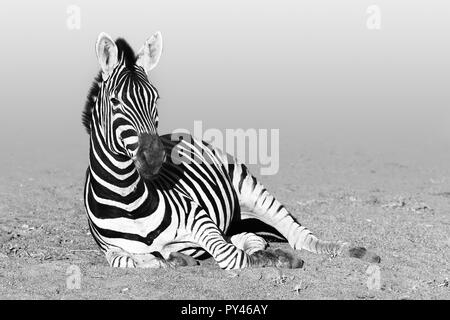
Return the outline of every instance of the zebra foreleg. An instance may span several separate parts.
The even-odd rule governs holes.
[[[266,241],[261,237],[253,233],[243,232],[230,237],[230,242],[238,248],[242,250],[246,253],[250,255],[258,251],[265,250],[268,245]]]
[[[193,266],[199,265],[198,261],[192,257],[178,252],[171,252],[167,261],[170,265],[174,267]]]
[[[106,258],[108,262],[111,267],[126,268],[163,268],[170,267],[174,266],[173,263],[167,261],[163,258],[156,255],[150,253],[142,254],[132,254],[120,249],[109,249],[106,253]]]
[[[245,253],[249,254],[252,261],[253,266],[257,266],[266,267],[271,266],[283,268],[301,268],[303,265],[303,260],[288,252],[286,252],[280,249],[273,250],[267,250],[268,244],[263,238],[253,233],[244,232],[239,234],[233,235],[230,240],[236,247],[245,251]]]
[[[125,268],[136,268],[136,262],[130,254],[124,251],[120,250],[113,250],[109,249],[111,250],[106,251],[105,255],[109,265],[112,267]]]

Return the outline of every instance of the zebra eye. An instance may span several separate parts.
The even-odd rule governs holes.
[[[119,100],[115,98],[111,98],[111,104],[112,102],[113,106],[117,106],[120,105],[120,101]]]

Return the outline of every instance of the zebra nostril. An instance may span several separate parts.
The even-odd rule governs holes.
[[[147,163],[151,164],[152,163],[164,162],[166,157],[164,150],[153,150],[149,149],[151,150],[144,150],[143,153],[144,159],[145,159]]]
[[[161,167],[159,166],[157,167],[156,167],[152,170],[152,174],[155,175],[160,171]]]
[[[139,135],[139,139],[138,156],[136,157],[136,161],[139,165],[137,166],[140,173],[145,177],[150,179],[151,177],[156,175],[160,170],[163,164],[166,159],[166,154],[164,146],[158,135],[144,133]]]

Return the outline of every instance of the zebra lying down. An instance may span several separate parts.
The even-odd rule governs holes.
[[[136,55],[123,39],[113,40],[105,33],[100,34],[96,43],[96,53],[101,70],[89,93],[82,120],[90,136],[89,166],[86,175],[84,198],[90,231],[111,266],[148,268],[197,264],[197,259],[211,255],[222,269],[274,266],[288,268],[299,268],[304,262],[294,254],[280,250],[269,250],[266,240],[273,238],[288,242],[293,249],[299,250],[303,249],[316,253],[354,257],[371,262],[380,262],[379,256],[361,247],[353,247],[343,242],[330,242],[320,240],[294,218],[283,205],[272,196],[251,174],[245,165],[228,155],[202,141],[198,141],[187,135],[171,136],[159,136],[157,132],[158,124],[157,102],[158,92],[148,79],[151,71],[158,63],[162,50],[162,38],[159,32],[148,39]]]

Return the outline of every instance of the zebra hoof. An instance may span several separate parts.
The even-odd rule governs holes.
[[[280,249],[276,249],[274,252],[278,259],[278,263],[277,267],[284,268],[294,269],[298,268],[302,268],[304,264],[303,260],[297,257],[292,253],[286,252]]]
[[[253,267],[266,267],[289,268],[289,269],[296,268],[301,268],[304,262],[292,254],[281,250],[282,249],[276,249],[275,251],[267,250],[263,250],[257,251],[251,255],[250,255]]]
[[[178,267],[193,266],[199,265],[199,262],[193,258],[187,255],[181,253],[175,252],[171,252],[167,261],[168,264],[174,267]]]
[[[150,254],[145,254],[141,255],[135,255],[134,258],[135,263],[137,268],[145,268],[143,269],[149,268],[153,269],[158,268],[166,268],[169,266],[168,265],[164,259],[159,257],[155,257],[154,255]]]
[[[357,258],[370,263],[379,263],[381,262],[381,258],[379,256],[363,247],[353,247],[348,250],[348,253],[350,257]]]

